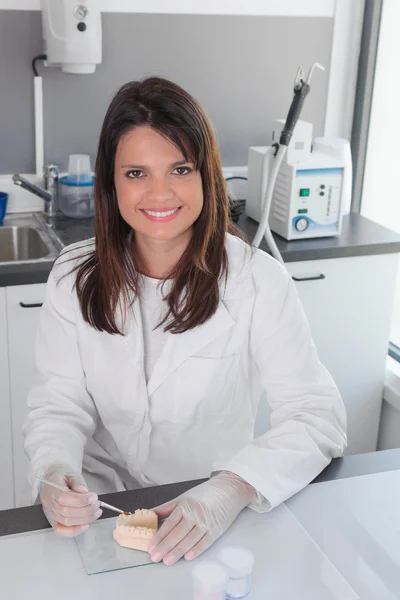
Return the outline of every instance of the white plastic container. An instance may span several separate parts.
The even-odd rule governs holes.
[[[92,217],[94,213],[94,178],[85,182],[79,182],[75,176],[75,178],[68,175],[60,178],[59,196],[60,208],[65,215],[72,218],[85,218]]]
[[[252,553],[245,548],[237,546],[230,546],[222,549],[218,555],[218,559],[227,573],[229,578],[228,582],[226,600],[247,600],[251,598],[252,592],[252,583],[251,578],[254,561],[254,557]]]
[[[90,156],[85,154],[74,154],[69,156],[69,162],[68,175],[60,178],[59,199],[61,211],[67,216],[73,218],[85,218],[92,217],[94,213],[94,178],[91,171]]]
[[[192,571],[193,591],[194,591],[193,600],[225,600],[228,580],[228,576],[224,569],[218,563],[211,561],[203,561],[196,565]]]
[[[78,182],[87,182],[91,180],[92,176],[90,160],[90,156],[85,154],[73,154],[69,156],[69,160],[68,175],[77,179]]]

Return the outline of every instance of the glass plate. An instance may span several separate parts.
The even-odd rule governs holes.
[[[116,517],[97,521],[90,525],[89,529],[75,539],[83,564],[88,575],[96,574],[130,568],[153,564],[149,557],[148,553],[127,548],[121,547],[113,538],[113,532],[116,522]]]

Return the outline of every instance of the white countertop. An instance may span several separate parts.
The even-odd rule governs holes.
[[[157,600],[182,600],[191,598],[191,572],[196,561],[189,563],[183,560],[172,567],[166,567],[162,563],[87,576],[74,540],[57,538],[50,530],[36,532],[3,537],[0,541],[1,597],[8,600],[24,600],[31,597],[38,597],[42,600],[68,600],[80,598],[102,600]],[[320,600],[352,600],[359,598],[287,508],[283,505],[268,515],[260,515],[247,509],[222,539],[217,542],[203,557],[212,558],[224,544],[242,544],[254,552],[256,559],[253,574],[253,600],[265,600],[269,598]]]
[[[253,576],[253,600],[306,600],[395,600],[400,598],[400,471],[392,471],[311,485],[287,503],[268,514],[261,515],[246,509],[227,533],[202,558],[213,558],[223,545],[240,544],[250,549],[256,555]],[[0,537],[1,597],[10,600],[20,600],[40,596],[41,600],[102,599],[175,600],[191,599],[191,571],[195,563],[180,562],[171,568],[158,564],[87,576],[74,540],[58,538],[49,529],[36,532]]]

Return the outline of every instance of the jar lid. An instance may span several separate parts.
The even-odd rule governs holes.
[[[60,182],[64,185],[70,186],[81,187],[94,186],[94,176],[83,176],[85,177],[79,176],[67,175],[60,178]]]
[[[254,556],[248,549],[238,546],[229,546],[224,548],[219,552],[218,557],[219,561],[222,563],[230,578],[236,578],[245,577],[251,574],[254,563]]]

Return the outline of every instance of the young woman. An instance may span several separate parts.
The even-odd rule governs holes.
[[[245,506],[266,512],[303,488],[334,458],[341,455],[346,443],[346,416],[340,395],[329,373],[320,363],[310,335],[309,327],[289,274],[275,259],[243,242],[229,223],[227,195],[215,135],[206,114],[193,97],[177,85],[164,79],[153,77],[124,85],[111,101],[101,131],[95,173],[95,239],[68,247],[50,273],[38,334],[36,351],[37,375],[28,399],[30,412],[24,428],[26,450],[31,462],[31,473],[70,488],[74,493],[62,493],[45,485],[39,490],[44,512],[58,535],[77,535],[101,514],[95,494],[207,477],[207,481],[158,510],[160,517],[168,517],[149,549],[152,560],[172,564],[183,556],[189,560],[197,556],[226,530]],[[263,389],[272,408],[270,430],[255,440],[253,433],[258,403]]]

